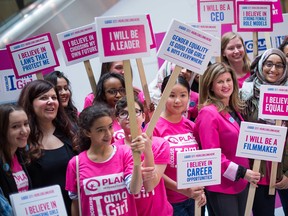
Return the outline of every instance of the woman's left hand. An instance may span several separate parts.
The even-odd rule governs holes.
[[[284,174],[280,182],[276,183],[275,186],[276,189],[287,189],[288,187],[288,176],[287,178]]]

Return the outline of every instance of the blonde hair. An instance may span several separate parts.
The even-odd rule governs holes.
[[[214,104],[217,108],[219,112],[220,112],[226,109],[226,107],[221,100],[221,99],[216,96],[212,90],[213,82],[222,74],[229,72],[231,75],[233,83],[233,91],[230,97],[229,103],[229,107],[233,109],[238,112],[242,111],[245,107],[245,103],[241,100],[238,93],[239,89],[236,75],[233,69],[229,66],[224,63],[220,63],[216,62],[208,67],[204,73],[201,80],[200,89],[200,104],[199,108],[201,109],[204,106],[211,105],[209,104]]]
[[[221,62],[223,62],[227,64],[228,65],[230,65],[228,60],[226,56],[223,56],[224,51],[226,48],[228,44],[231,40],[235,38],[239,38],[241,41],[244,48],[245,52],[243,60],[243,66],[242,70],[245,71],[250,71],[250,68],[251,62],[247,54],[247,51],[242,37],[238,34],[234,32],[228,32],[224,34],[223,35],[221,38]]]

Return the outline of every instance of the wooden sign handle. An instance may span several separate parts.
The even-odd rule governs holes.
[[[91,65],[89,60],[85,60],[84,63],[86,71],[87,74],[89,79],[90,85],[92,89],[92,91],[95,97],[96,93],[96,82],[93,72]]]
[[[36,76],[38,80],[44,80],[44,78],[42,72],[38,72],[37,74],[36,72]]]
[[[256,189],[256,187],[250,184],[249,189],[247,201],[246,206],[245,212],[245,216],[251,216],[252,209],[255,195]],[[253,167],[253,171],[258,172],[259,172],[260,168],[261,160],[255,159],[254,162]]]
[[[274,195],[275,193],[275,187],[277,174],[278,162],[272,162],[272,164],[270,178],[269,191],[269,195]],[[276,120],[276,124],[277,126],[281,126],[282,124],[282,120]]]
[[[152,136],[154,128],[160,116],[160,115],[164,108],[167,100],[171,92],[173,86],[174,86],[177,79],[179,75],[182,68],[181,66],[176,65],[169,79],[159,102],[153,114],[149,124],[146,131],[146,134],[150,137]]]
[[[125,84],[126,94],[127,102],[129,117],[129,121],[130,131],[132,139],[136,138],[139,134],[138,133],[138,128],[136,116],[135,107],[134,92],[132,84],[132,73],[131,69],[130,60],[124,60],[123,63],[125,74],[124,72]],[[133,157],[134,165],[136,165],[136,166],[141,164],[141,157],[140,152],[133,152]]]
[[[253,54],[254,60],[258,55],[258,32],[253,32]]]

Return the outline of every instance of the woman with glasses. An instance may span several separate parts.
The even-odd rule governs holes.
[[[74,104],[72,98],[72,93],[69,79],[62,72],[58,71],[54,71],[51,73],[47,74],[44,78],[44,79],[49,81],[54,84],[57,88],[60,98],[59,98],[61,103],[64,108],[65,112],[68,116],[71,121],[72,124],[76,127],[78,119],[78,113],[77,109]]]
[[[93,103],[95,105],[96,105],[100,103],[105,104],[109,107],[114,111],[115,110],[115,106],[118,100],[124,96],[126,95],[124,78],[122,75],[115,73],[105,73],[100,79],[97,84],[96,93]],[[117,120],[118,119],[114,119],[113,124],[114,133],[113,137],[113,141],[123,138],[124,136],[123,130],[121,128]]]
[[[117,141],[114,145],[126,145],[130,146],[136,141],[145,143],[145,149],[144,153],[141,157],[142,163],[143,186],[140,192],[134,196],[136,203],[138,216],[154,215],[163,216],[173,216],[173,210],[171,204],[168,202],[163,178],[162,177],[169,161],[169,143],[165,139],[158,137],[153,137],[150,139],[146,134],[142,132],[142,125],[146,117],[143,104],[137,99],[135,99],[135,108],[138,133],[140,135],[133,140],[131,140],[131,135],[129,121],[129,115],[128,111],[127,99],[125,96],[116,103],[116,116],[123,130],[124,130],[125,138]]]
[[[288,86],[287,78],[288,76],[286,58],[284,53],[278,49],[267,49],[262,55],[260,55],[254,60],[251,66],[251,71],[253,75],[243,83],[243,86],[240,92],[241,98],[246,102],[246,109],[244,112],[244,116],[245,121],[274,125],[275,125],[275,120],[258,118],[258,114],[260,87],[262,85],[276,85]],[[253,216],[264,215],[270,216],[274,215],[275,201],[275,195],[268,195],[270,178],[271,162],[262,161],[261,163],[260,170],[262,177],[258,184],[254,200],[253,209]],[[281,175],[277,177],[280,181],[276,184],[276,188],[280,189],[284,189],[288,188],[288,183],[287,179],[288,173],[288,166],[287,161],[283,160],[280,171],[283,171]],[[283,121],[283,125],[287,126],[287,122]],[[283,159],[287,159],[284,154]]]
[[[173,207],[173,215],[178,216],[194,216],[194,207],[195,203],[194,200],[198,200],[201,207],[206,204],[206,198],[204,192],[204,187],[194,187],[183,189],[177,189],[177,180],[176,176],[177,170],[177,151],[193,151],[199,149],[198,144],[193,134],[195,123],[183,116],[183,112],[187,109],[188,101],[189,101],[190,87],[186,79],[181,76],[179,76],[176,81],[166,102],[164,111],[162,112],[153,132],[153,136],[162,137],[168,141],[170,146],[170,162],[167,167],[163,176],[166,188],[167,196],[169,201]],[[162,94],[170,77],[170,75],[164,78],[161,88]]]

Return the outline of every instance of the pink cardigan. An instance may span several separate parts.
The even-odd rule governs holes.
[[[221,156],[221,184],[213,186],[207,186],[206,189],[210,191],[223,193],[228,194],[235,194],[239,193],[244,190],[248,182],[241,178],[237,181],[235,181],[236,174],[239,164],[246,168],[249,168],[249,161],[247,158],[235,157],[240,127],[238,124],[229,113],[223,112],[219,113],[215,105],[210,105],[202,108],[200,111],[196,120],[194,135],[197,141],[202,149],[221,148],[222,153]],[[237,113],[242,122],[243,120],[239,113]]]

